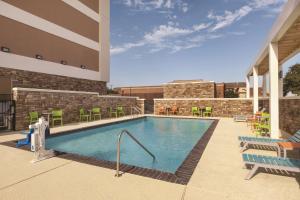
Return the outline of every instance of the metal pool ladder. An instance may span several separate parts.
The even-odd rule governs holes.
[[[119,135],[118,137],[117,150],[117,157],[116,172],[115,176],[118,177],[120,176],[119,170],[120,168],[120,148],[122,135],[125,133],[126,134],[134,141],[143,149],[153,158],[154,161],[156,158],[150,151],[135,138],[128,130],[122,130]]]
[[[134,116],[134,111],[138,114],[136,115],[141,115],[142,114],[142,110],[138,107],[136,106],[132,106],[131,109],[131,116]]]

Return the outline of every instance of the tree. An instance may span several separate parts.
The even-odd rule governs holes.
[[[285,76],[283,82],[283,86],[284,94],[285,96],[288,92],[292,92],[294,94],[300,95],[300,64],[296,64],[292,66],[291,66]]]
[[[115,90],[111,88],[108,88],[107,86],[107,94],[117,94],[119,93]]]
[[[239,96],[238,89],[231,88],[229,89],[225,89],[225,95],[224,93],[225,98],[238,98]]]

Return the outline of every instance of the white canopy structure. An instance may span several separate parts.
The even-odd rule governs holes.
[[[270,108],[269,108],[271,116],[270,122],[271,124],[271,138],[279,138],[281,135],[279,127],[279,98],[283,96],[283,88],[282,65],[283,63],[295,55],[300,52],[300,0],[288,0],[282,11],[273,26],[263,46],[258,55],[248,70],[246,78],[247,92],[247,97],[250,98],[250,76],[253,76],[253,113],[257,112],[259,103],[258,94],[258,76],[263,76],[263,93],[266,97],[266,74],[269,73],[270,81],[269,79],[270,96]]]

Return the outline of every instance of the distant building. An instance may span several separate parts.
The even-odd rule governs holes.
[[[211,81],[205,81],[201,79],[199,80],[177,80],[164,84],[163,83],[164,91],[164,98],[215,98],[216,96],[215,86],[215,82]]]
[[[228,90],[232,90],[236,93],[239,98],[246,98],[246,83],[244,82],[226,82],[228,83],[224,83],[224,91]],[[226,99],[225,93],[224,96]]]
[[[145,100],[145,112],[148,113],[153,113],[153,103],[154,105],[153,99],[158,98],[163,98],[163,87],[161,86],[135,86],[133,87],[120,87],[114,88],[114,92],[115,90],[119,95],[126,96],[135,96]]]
[[[246,83],[244,82],[215,83],[214,81],[206,81],[202,79],[196,80],[176,80],[166,83],[162,85],[152,86],[145,86],[123,87],[118,87],[113,89],[118,93],[123,96],[137,96],[144,99],[148,100],[152,100],[155,98],[225,98],[225,90],[233,90],[237,93],[239,98],[244,98],[246,95]]]
[[[136,96],[145,99],[145,104],[146,112],[153,112],[153,99],[158,98],[225,98],[225,90],[234,90],[239,98],[244,98],[246,95],[246,84],[243,82],[218,83],[216,83],[213,81],[207,81],[200,79],[197,80],[175,80],[171,82],[160,85],[154,86],[145,86],[123,87],[118,87],[113,89],[120,95],[125,96]]]
[[[162,98],[163,96],[163,87],[161,86],[136,86],[132,87],[118,87],[113,89],[119,94],[123,96],[137,96],[143,99],[149,100],[153,100],[155,98]]]

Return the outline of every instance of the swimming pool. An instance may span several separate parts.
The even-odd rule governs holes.
[[[156,159],[155,161],[139,146],[127,135],[123,135],[121,145],[121,163],[144,168],[160,170],[166,172],[175,173],[178,168],[182,163],[195,145],[211,125],[214,120],[188,119],[151,117],[142,118],[94,128],[90,129],[73,132],[70,134],[64,134],[53,137],[47,138],[46,143],[46,148],[58,151],[86,156],[101,160],[116,161],[117,148],[116,150],[118,135],[123,129],[127,130],[143,144],[148,149],[155,155]]]

